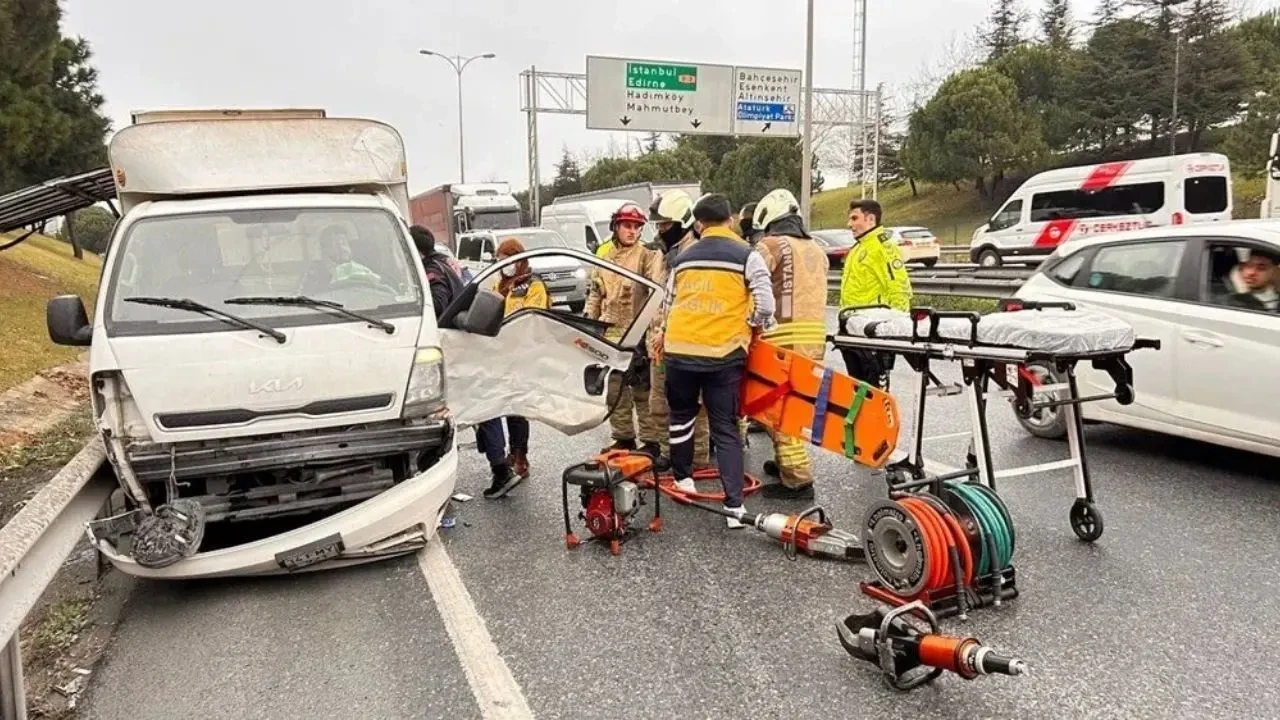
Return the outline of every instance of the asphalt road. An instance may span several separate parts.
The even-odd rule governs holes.
[[[565,551],[560,520],[559,472],[605,445],[605,429],[570,439],[535,425],[532,478],[502,502],[479,499],[487,468],[474,450],[465,451],[459,489],[478,498],[459,507],[457,527],[441,531],[445,547],[512,678],[535,716],[551,718],[648,717],[1013,718],[1272,718],[1280,704],[1280,601],[1280,477],[1274,461],[1129,430],[1096,425],[1086,432],[1096,492],[1106,519],[1106,534],[1092,547],[1075,539],[1066,517],[1075,493],[1067,471],[1004,481],[1000,487],[1016,523],[1019,598],[1000,608],[975,611],[968,622],[943,621],[948,631],[970,633],[1029,662],[1028,676],[967,681],[951,676],[905,695],[887,690],[872,666],[849,658],[835,638],[835,620],[871,607],[856,585],[872,573],[864,566],[783,557],[781,549],[753,531],[726,531],[720,518],[669,505],[665,533],[640,537],[615,558],[598,545]],[[138,584],[113,645],[81,705],[88,718],[470,718],[483,716],[416,557],[348,570],[249,582]],[[854,525],[867,504],[884,496],[883,483],[834,454],[814,453],[820,500],[839,524]],[[997,468],[1062,459],[1067,446],[1026,436],[1005,408],[992,408],[992,437]],[[963,398],[938,399],[927,435],[964,430]],[[963,440],[935,444],[929,457],[955,465],[963,461]],[[769,451],[765,436],[752,435],[751,466],[757,470]],[[769,508],[800,510],[799,504],[770,503]],[[910,387],[903,374],[894,389]]]

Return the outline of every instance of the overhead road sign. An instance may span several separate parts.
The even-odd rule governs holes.
[[[762,68],[736,67],[733,100],[734,122],[734,133],[741,135],[771,135],[798,136],[800,132],[799,114],[798,109],[802,100],[802,73],[797,70]]]
[[[586,125],[588,129],[723,135],[743,134],[798,135],[798,112],[800,93],[800,71],[744,67],[671,61],[588,56],[586,79]]]

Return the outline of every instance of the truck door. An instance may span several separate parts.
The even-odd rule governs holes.
[[[440,317],[448,405],[460,427],[470,427],[484,421],[510,415],[522,415],[572,436],[598,426],[606,420],[612,400],[607,391],[610,377],[628,370],[665,293],[660,285],[580,250],[545,247],[495,262],[482,270]],[[527,266],[522,261],[535,257],[572,258],[586,265],[617,293],[619,300],[640,310],[617,342],[605,339],[608,324],[580,316],[533,307],[508,310],[506,298],[491,288],[505,267],[516,266],[518,272]],[[647,374],[647,363],[636,367]],[[633,302],[623,299],[628,292]]]

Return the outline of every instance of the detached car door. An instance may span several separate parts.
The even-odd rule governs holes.
[[[572,435],[597,427],[608,418],[608,377],[628,371],[637,350],[644,353],[643,340],[665,294],[661,285],[587,253],[574,249],[542,248],[501,260],[483,269],[440,317],[448,405],[460,428],[508,415],[520,415]],[[590,271],[593,284],[612,274],[631,286],[638,314],[617,342],[604,338],[608,325],[592,319],[554,310],[522,308],[506,316],[504,297],[491,289],[505,267],[522,267],[531,258],[575,259]]]

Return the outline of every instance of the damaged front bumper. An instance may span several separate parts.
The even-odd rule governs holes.
[[[268,575],[341,567],[412,552],[424,546],[433,537],[455,487],[457,471],[457,451],[451,441],[449,450],[426,470],[354,506],[300,528],[262,539],[223,549],[196,553],[164,567],[145,567],[118,548],[113,540],[135,529],[143,516],[138,510],[90,523],[87,532],[90,541],[118,570],[137,577],[181,579]]]

